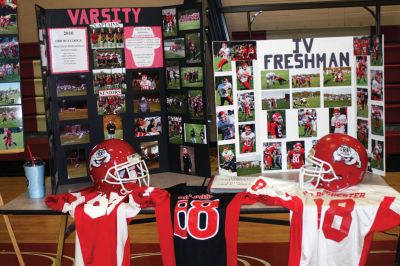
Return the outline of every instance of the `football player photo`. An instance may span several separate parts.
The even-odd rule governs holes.
[[[190,119],[203,119],[204,117],[203,95],[201,90],[189,90],[187,100],[188,98],[189,115]]]
[[[67,165],[67,169],[68,179],[72,179],[76,178],[85,177],[87,176],[87,165],[85,151],[84,149],[72,149],[74,150],[69,150],[65,152],[66,159]]]
[[[60,128],[60,141],[62,146],[69,145],[82,144],[89,143],[90,141],[89,126],[85,123],[81,123],[83,124],[77,124],[61,125]]]
[[[57,102],[58,104],[58,116],[60,121],[65,120],[70,120],[87,119],[88,117],[88,112],[87,103],[85,99],[79,100],[72,100],[63,98]]]
[[[261,172],[261,165],[260,158],[258,154],[245,154],[247,155],[242,155],[236,159],[236,165],[237,175],[240,176],[247,176],[251,175],[258,174]]]
[[[159,116],[154,116],[156,117],[135,118],[134,121],[134,136],[137,137],[143,137],[159,135],[162,133],[161,121],[161,117]]]
[[[277,91],[263,91],[261,92],[262,102],[262,110],[267,110],[286,109],[290,109],[290,91],[288,90],[282,90]]]
[[[215,79],[215,84],[216,88],[215,93],[215,97],[216,105],[219,106],[229,105],[233,105],[233,96],[232,77],[230,76],[216,76]]]
[[[252,90],[253,88],[253,84],[252,65],[252,61],[244,61],[242,62],[238,62],[237,65],[236,69],[237,77],[237,86],[238,90]]]
[[[113,90],[105,90],[99,92],[99,96],[97,98],[97,114],[100,115],[118,114],[127,112],[126,111],[126,107],[125,94],[120,94],[118,90],[115,95]]]
[[[0,63],[0,78],[2,78],[2,82],[13,82],[20,81],[20,64],[19,62],[15,60],[15,62],[10,62],[12,61]]]
[[[368,118],[368,89],[366,88],[357,88],[357,116],[360,117]]]
[[[184,126],[185,137],[184,141],[188,143],[199,144],[207,144],[206,127],[206,125],[200,124],[185,123]]]
[[[10,12],[2,13],[0,16],[0,33],[1,35],[6,34],[18,34],[17,21],[17,16],[16,11],[12,11],[12,12],[8,13]]]
[[[203,68],[201,67],[182,67],[181,70],[181,83],[183,87],[203,87]]]
[[[318,73],[302,73],[300,74],[292,75],[292,88],[305,88],[316,87],[320,87],[320,74]]]
[[[324,68],[324,78],[323,85],[324,87],[339,86],[351,86],[352,79],[351,74],[351,67],[335,67],[331,68]]]
[[[377,135],[383,136],[383,107],[378,105],[371,105],[371,130],[372,134]]]
[[[371,140],[372,149],[372,153],[371,168],[373,168],[378,169],[383,171],[384,169],[384,143],[385,142],[374,139]]]
[[[123,68],[114,68],[112,69],[94,69],[93,72],[93,83],[94,93],[97,94],[101,90],[105,90],[118,89],[122,91],[123,92],[125,92],[127,87],[126,82],[126,76],[125,69]]]
[[[196,9],[188,9],[186,10],[180,10],[178,14],[179,31],[184,31],[189,30],[200,29],[200,11]]]
[[[255,124],[245,124],[243,125],[239,125],[240,143],[240,152],[241,154],[246,153],[256,152],[256,145]]]
[[[235,126],[234,111],[232,110],[229,110],[225,111],[219,111],[217,114],[217,120],[218,136],[218,140],[227,140],[234,139],[235,137]]]
[[[231,42],[232,46],[231,51],[232,55],[231,56],[232,61],[245,61],[257,60],[256,46],[256,42],[254,41],[250,41],[246,42]]]
[[[93,54],[94,68],[119,68],[124,67],[123,60],[123,49],[95,49],[97,50],[93,50]]]
[[[289,89],[290,85],[289,84],[289,71],[287,70],[262,70],[261,73],[261,86],[262,90],[279,89]]]
[[[320,97],[321,93],[320,90],[316,89],[308,89],[306,90],[294,90],[292,96],[292,107],[295,108],[319,108],[320,106]]]
[[[159,150],[159,146],[158,141],[150,141],[148,142],[141,142],[140,144],[141,156],[142,158],[145,162],[148,169],[155,169],[160,167],[159,157],[160,159]]]
[[[239,122],[255,121],[255,117],[254,96],[254,92],[246,92],[244,93],[238,93],[238,98],[237,96],[238,102],[237,104],[238,108],[238,114]]]
[[[317,135],[317,113],[316,109],[299,109],[298,112],[298,126],[299,138],[304,137],[316,137]]]
[[[194,175],[195,175],[196,171],[196,161],[194,147],[188,146],[182,146],[181,144],[180,149],[180,157],[181,173],[185,174]]]
[[[228,144],[224,145],[219,145],[218,148],[218,155],[219,161],[218,159],[219,167],[219,173],[229,175],[236,174],[237,170],[236,164],[235,145],[233,144]]]
[[[0,37],[0,48],[1,46],[0,61],[2,65],[9,63],[7,64],[13,63],[17,64],[18,62],[19,56],[19,47],[18,38],[16,37],[9,36],[5,37],[1,36],[3,37]],[[19,64],[18,63],[18,68],[19,68]]]
[[[327,88],[323,90],[324,92],[324,106],[325,108],[332,107],[336,107],[351,106],[352,102],[351,100],[352,98],[352,91],[351,93],[352,88],[350,87],[340,87],[336,88]]]
[[[383,61],[382,52],[382,43],[381,36],[371,36],[371,42],[370,40],[371,46],[371,52],[370,50],[371,58],[371,65],[374,66],[382,66]]]
[[[356,70],[357,80],[356,84],[360,86],[367,86],[368,83],[367,78],[368,68],[367,57],[365,56],[357,56],[356,59]]]
[[[22,127],[22,123],[23,123],[22,119],[23,115],[21,106],[16,106],[0,106],[0,113],[2,114],[0,122],[0,128],[15,128]]]
[[[123,24],[119,23],[118,24],[114,23],[96,23],[90,25],[90,41],[92,49],[113,48],[124,48],[124,43]]]
[[[365,148],[368,149],[368,145],[369,131],[368,121],[366,120],[361,119],[357,119],[357,140],[361,143],[362,143]]]
[[[160,99],[159,95],[151,95],[145,94],[147,95],[141,95],[135,96],[133,103],[133,108],[135,113],[141,113],[154,112],[161,111]]]
[[[336,107],[338,108],[329,108],[330,126],[330,133],[340,133],[347,134],[348,121],[347,114],[347,108],[342,108]]]
[[[164,9],[163,8],[162,13],[163,33],[164,37],[169,37],[176,36],[177,34],[177,23],[176,12],[176,8],[167,8],[169,9]]]
[[[176,144],[182,144],[183,134],[183,128],[182,117],[176,116],[168,116],[169,136],[169,143]]]
[[[165,61],[166,67],[165,72],[166,70],[165,76],[166,74],[167,89],[180,89],[180,73],[179,62],[177,61],[167,61],[166,63]]]
[[[0,153],[9,153],[11,149],[12,151],[13,152],[22,152],[24,151],[23,132],[22,127],[16,127],[12,128],[4,127],[0,127],[0,136],[2,136],[3,141],[3,145],[0,145]]]
[[[166,100],[167,104],[166,109],[167,107],[167,112],[170,113],[185,114],[187,111],[187,99],[186,95],[180,94],[176,94],[174,95],[167,95]]]
[[[282,148],[281,150],[282,143],[280,142],[266,142],[268,143],[263,143],[263,171],[280,170],[282,169]]]
[[[295,169],[299,169],[303,166],[305,162],[304,145],[304,141],[292,141],[286,143],[287,157],[287,168],[288,170]]]
[[[160,82],[159,78],[158,71],[134,71],[132,74],[132,83],[133,91],[137,93],[137,92],[141,92],[158,91],[160,87]]]
[[[214,72],[229,71],[231,71],[231,50],[229,46],[228,42],[214,42],[213,45],[213,58]]]
[[[371,41],[369,37],[365,36],[366,37],[353,37],[353,45],[354,55],[357,56],[366,56],[370,54],[370,43]]]
[[[383,97],[383,72],[380,70],[371,70],[371,100],[376,101],[382,101]]]
[[[267,114],[267,124],[268,138],[277,139],[285,138],[286,137],[285,112],[284,110],[280,110],[276,111],[268,111]]]
[[[122,117],[119,115],[104,115],[103,118],[103,122],[104,138],[105,140],[110,139],[123,139],[123,134]]]
[[[168,39],[164,40],[164,51],[165,59],[172,59],[185,58],[185,43],[184,38],[175,38],[173,39]]]
[[[14,83],[0,83],[0,105],[4,105],[21,104],[21,97],[20,84],[21,83],[18,82]]]
[[[56,79],[56,87],[57,97],[79,96],[83,96],[87,94],[86,76],[84,75],[77,75],[79,76],[61,77]]]
[[[189,34],[186,34],[185,37],[186,60],[188,64],[196,63],[200,63],[201,61],[201,50],[200,33],[193,33]]]

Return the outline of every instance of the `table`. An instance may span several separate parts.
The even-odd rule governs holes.
[[[43,199],[29,199],[26,191],[0,208],[0,214],[7,215],[61,215],[56,262],[55,265],[61,265],[62,256],[65,238],[73,231],[74,227],[67,228],[68,214],[57,212],[48,208],[45,204]],[[186,183],[191,186],[202,186],[206,185],[208,178],[201,177],[176,173],[166,172],[151,175],[150,185],[154,187],[167,188],[179,183]],[[241,208],[241,214],[278,213],[289,213],[287,209],[275,206],[267,206],[261,203],[257,203],[252,205],[243,205]],[[290,225],[287,220],[270,219],[249,217],[240,217],[240,221],[246,222],[274,224],[279,225]],[[281,173],[270,173],[264,176],[283,179],[297,183],[298,173],[294,171]],[[367,173],[362,183],[380,185],[387,185],[385,181],[378,175]],[[61,186],[58,193],[63,193],[75,191],[91,185],[91,183],[83,183],[67,186]],[[132,224],[155,222],[155,218],[133,219]],[[396,257],[396,265],[400,265],[400,242],[399,240]],[[154,208],[141,209],[141,214],[154,214]],[[49,182],[46,183],[46,194],[49,195],[51,191]],[[249,176],[249,183],[250,183],[259,175]]]

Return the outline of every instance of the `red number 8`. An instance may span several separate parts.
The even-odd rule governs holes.
[[[354,200],[350,199],[344,199],[342,200],[332,200],[329,204],[330,208],[325,212],[325,216],[324,221],[322,226],[322,230],[326,238],[339,242],[344,239],[348,235],[352,221],[351,211],[353,211],[355,204]],[[339,229],[331,227],[333,223],[335,215],[336,216],[342,217]],[[340,206],[341,202],[345,204],[344,206]]]

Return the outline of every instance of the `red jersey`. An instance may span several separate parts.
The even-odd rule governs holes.
[[[288,154],[289,163],[290,163],[292,169],[299,169],[303,166],[304,162],[304,151],[302,150],[299,152],[293,151],[295,150],[290,150]]]

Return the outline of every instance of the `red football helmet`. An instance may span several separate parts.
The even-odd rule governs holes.
[[[149,173],[146,165],[139,154],[137,154],[131,145],[124,141],[119,139],[109,139],[100,143],[93,148],[89,156],[89,174],[93,182],[96,189],[105,193],[116,192],[119,194],[124,195],[130,192],[133,185],[142,185],[149,186]]]
[[[356,139],[348,135],[339,133],[329,134],[321,138],[310,152],[306,159],[306,163],[301,168],[299,178],[300,186],[306,188],[323,188],[330,191],[338,191],[360,183],[362,180],[366,171],[368,163],[368,156],[365,147]]]

